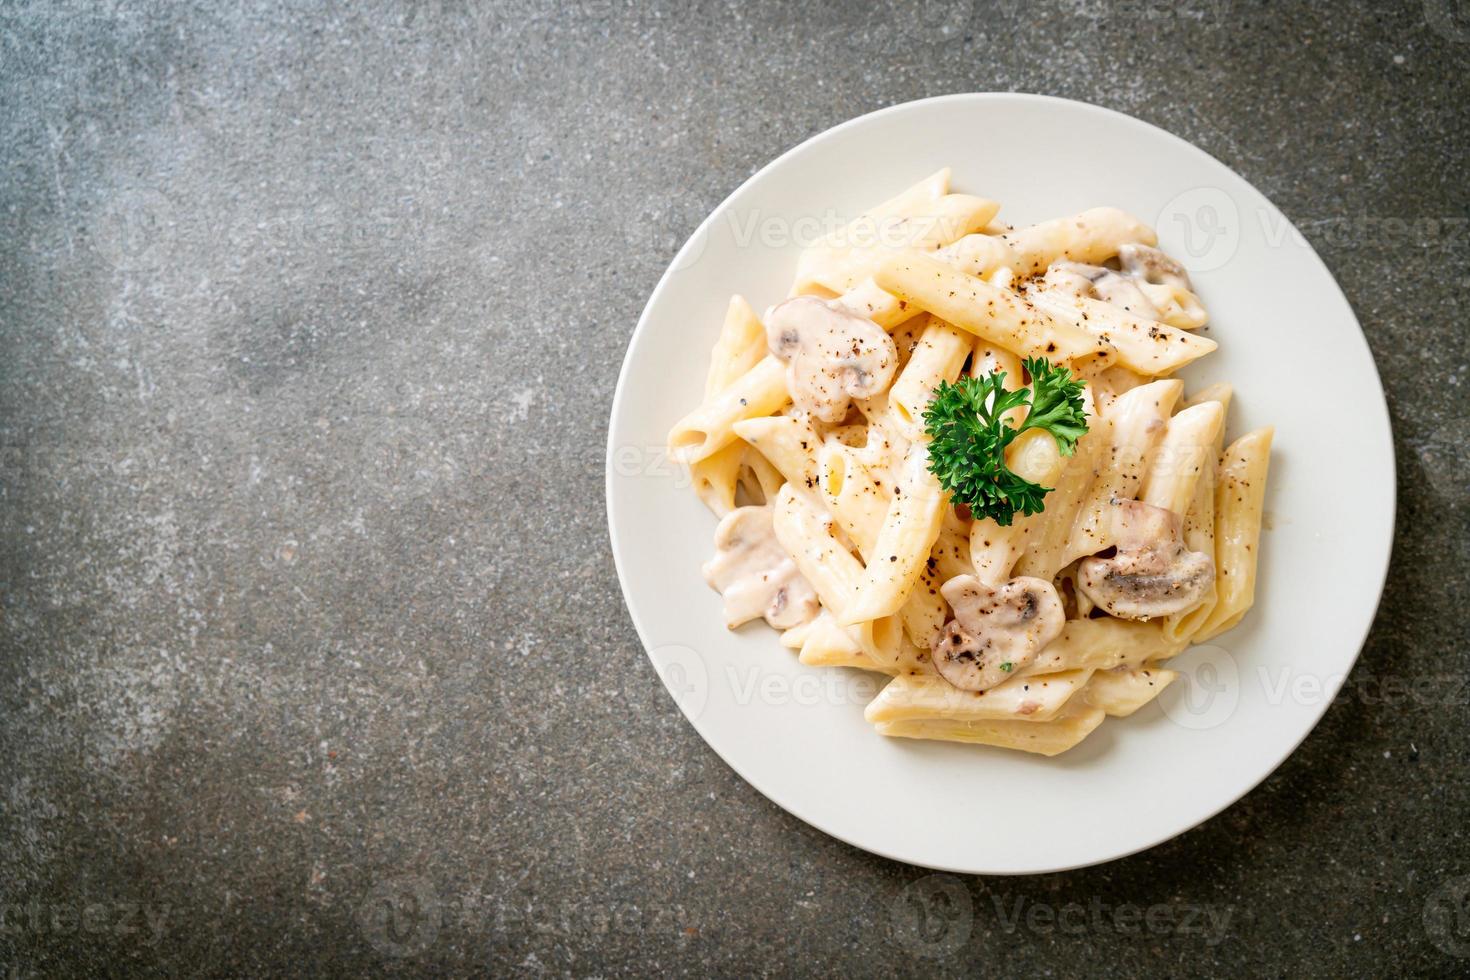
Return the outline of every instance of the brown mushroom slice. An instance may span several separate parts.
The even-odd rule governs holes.
[[[787,383],[795,407],[828,424],[838,424],[847,416],[853,399],[871,398],[885,391],[892,381],[899,360],[893,338],[872,321],[816,297],[804,296],[787,300],[766,312],[767,339],[773,355],[787,364]]]
[[[1102,267],[1067,261],[1054,262],[1046,273],[1045,280],[1047,286],[1073,295],[1098,299],[1140,317],[1157,320],[1161,312],[1135,280],[1127,275]]]
[[[1182,539],[1182,521],[1174,512],[1139,501],[1114,499],[1111,526],[1117,552],[1111,557],[1090,557],[1079,562],[1076,587],[1108,614],[1125,619],[1146,620],[1185,612],[1201,602],[1216,574],[1213,559],[1208,554],[1188,550]]]
[[[1060,634],[1065,623],[1062,603],[1052,584],[1038,578],[1018,577],[996,587],[987,586],[971,575],[961,575],[946,582],[941,591],[954,610],[955,618],[947,624],[931,655],[936,670],[952,685],[963,690],[984,691],[999,684],[1033,661],[1037,653]]]
[[[716,553],[702,568],[706,581],[723,596],[726,626],[733,629],[753,619],[763,618],[776,629],[786,629],[811,621],[819,612],[819,601],[814,590],[775,538],[772,508],[768,505],[740,507],[727,514],[717,526],[714,540]]]

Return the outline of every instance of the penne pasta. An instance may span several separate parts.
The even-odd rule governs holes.
[[[1215,555],[1215,493],[1217,481],[1218,460],[1221,452],[1224,429],[1223,423],[1217,431],[1209,451],[1208,460],[1196,482],[1194,495],[1185,516],[1183,532],[1185,544],[1192,551]],[[1190,639],[1208,618],[1217,600],[1218,568],[1217,577],[1211,583],[1200,605],[1189,611],[1167,617],[1164,622],[1165,631],[1172,638]],[[1222,416],[1227,411],[1232,394],[1229,384],[1217,384],[1208,387],[1185,403],[1190,407],[1213,400],[1221,406]]]
[[[1265,488],[1273,429],[1268,427],[1246,434],[1227,448],[1220,464],[1215,501],[1215,552],[1217,601],[1209,616],[1195,635],[1196,642],[1204,642],[1235,626],[1253,603]]]
[[[1139,496],[1139,500],[1184,516],[1194,496],[1195,487],[1206,464],[1213,467],[1216,456],[1215,443],[1223,424],[1224,407],[1220,402],[1208,401],[1182,410],[1169,419],[1165,433],[1150,461]]]
[[[856,600],[864,574],[861,563],[836,540],[828,520],[811,503],[788,484],[777,494],[774,518],[774,529],[777,540],[794,562],[805,579],[812,585],[824,606],[841,623]],[[873,617],[858,623],[850,623],[856,628],[853,634],[864,653],[880,663],[892,663],[898,658],[901,627],[893,617]]]
[[[1050,722],[1036,722],[1009,720],[993,721],[965,721],[946,718],[882,722],[875,724],[878,733],[886,736],[940,740],[989,745],[1050,756],[1057,755],[1077,745],[1101,724],[1106,716],[1104,710],[1091,705],[1081,698],[1074,698],[1068,709]]]
[[[773,356],[767,356],[716,395],[680,421],[670,433],[669,442],[670,453],[684,462],[692,464],[717,452],[735,439],[734,424],[745,419],[774,414],[791,399],[786,386],[784,365]]]
[[[1146,665],[1141,667],[1098,671],[1092,674],[1084,694],[1087,701],[1113,717],[1128,717],[1157,697],[1179,674],[1175,671]]]
[[[848,233],[851,237],[816,246],[804,251],[798,263],[796,289],[806,289],[814,285],[839,293],[846,292],[871,277],[884,254],[904,250],[932,251],[984,227],[999,209],[996,202],[970,195],[950,194],[933,201],[910,213],[876,221]]]
[[[923,434],[923,413],[941,382],[952,382],[958,377],[973,346],[973,336],[931,316],[916,342],[912,354],[894,382],[888,398],[889,416],[895,429],[911,441]]]
[[[1216,349],[1216,340],[1192,333],[1209,319],[1184,267],[1157,249],[1155,232],[1127,212],[1105,206],[1015,229],[997,218],[997,202],[951,189],[948,169],[935,172],[821,239],[800,255],[790,296],[761,316],[739,295],[731,299],[709,362],[701,403],[672,427],[668,454],[688,468],[695,493],[721,518],[705,579],[722,594],[727,626],[763,619],[806,668],[843,667],[888,675],[864,716],[881,735],[989,745],[1050,756],[1071,749],[1108,717],[1125,718],[1152,702],[1179,674],[1163,665],[1193,642],[1208,640],[1238,623],[1253,603],[1272,430],[1259,429],[1223,447],[1230,385],[1213,383],[1186,397],[1176,372]]]
[[[1019,295],[957,270],[937,259],[915,253],[887,257],[873,279],[881,288],[959,328],[1021,356],[1039,356],[1055,361],[1067,361],[1108,349],[1104,342],[1070,324],[1056,321]]]
[[[915,443],[905,463],[901,479],[895,489],[882,526],[874,542],[856,600],[850,608],[837,615],[840,623],[853,624],[894,614],[904,605],[939,535],[944,501],[938,480],[928,468],[928,458],[922,443]]]
[[[1168,659],[1178,654],[1187,644],[1168,638],[1159,622],[1138,622],[1105,617],[1094,619],[1075,619],[1067,621],[1060,636],[1049,644],[1030,665],[1020,671],[1018,676],[1055,673],[1069,670],[1088,669],[1102,671],[1138,666],[1146,662]]]
[[[1165,376],[1214,351],[1218,345],[1213,341],[1158,322],[1135,316],[1113,305],[1089,298],[1072,296],[1051,290],[1034,290],[1027,294],[1036,309],[1043,311],[1057,323],[1063,323],[1104,345],[1104,354],[1114,363],[1149,376]]]
[[[1136,499],[1145,474],[1145,462],[1162,436],[1172,409],[1182,391],[1182,382],[1165,380],[1138,387],[1120,396],[1102,420],[1103,443],[1096,476],[1080,504],[1061,563],[1065,565],[1081,557],[1094,554],[1111,546],[1111,501]]]
[[[815,492],[817,488],[817,466],[816,453],[820,440],[808,420],[802,417],[782,416],[771,416],[738,422],[732,427],[742,440],[760,453],[780,474],[785,481],[806,492]]]
[[[1073,696],[1084,688],[1093,672],[1087,668],[1037,677],[1017,678],[983,693],[958,690],[934,673],[901,674],[886,685],[865,711],[865,718],[872,723],[940,718],[964,721],[1012,720],[1033,723],[1053,721]]]

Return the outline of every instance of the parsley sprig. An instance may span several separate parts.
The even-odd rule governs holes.
[[[1043,498],[1051,489],[1021,478],[1006,466],[1005,449],[1019,434],[1039,427],[1054,436],[1062,456],[1072,456],[1077,440],[1088,431],[1081,395],[1084,382],[1073,378],[1067,367],[1055,366],[1043,358],[1030,358],[1023,362],[1032,384],[1012,392],[1004,389],[1005,372],[999,371],[980,377],[965,377],[953,384],[942,381],[924,414],[926,431],[930,438],[929,467],[955,503],[968,504],[976,517],[992,517],[1000,526],[1009,526],[1018,510],[1025,516],[1044,510]],[[1020,406],[1030,406],[1019,430],[1008,423],[1005,414]]]

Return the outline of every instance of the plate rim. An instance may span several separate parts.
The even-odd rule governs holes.
[[[667,695],[707,747],[745,783],[783,811],[824,834],[857,849],[901,864],[949,873],[1018,876],[1066,872],[1120,860],[1151,849],[1197,829],[1259,788],[1316,730],[1359,661],[1381,607],[1397,535],[1397,464],[1392,415],[1377,363],[1357,313],[1329,267],[1291,219],[1257,186],[1203,148],[1161,127],[1118,110],[1088,102],[1040,93],[987,91],[950,93],[897,103],[855,116],[803,139],[751,173],[717,204],[699,223],[670,260],[646,301],[627,343],[609,411],[604,464],[604,502],[610,546],[624,606],[646,655]],[[1145,129],[1202,156],[1249,187],[1299,236],[1306,252],[1324,274],[1351,317],[1356,330],[1354,340],[1361,345],[1376,384],[1386,444],[1388,520],[1383,542],[1374,544],[1380,553],[1372,611],[1361,627],[1352,655],[1339,675],[1327,678],[1315,719],[1258,776],[1217,807],[1158,837],[1087,860],[1019,870],[988,870],[912,860],[885,847],[857,841],[836,830],[813,821],[798,808],[788,805],[723,752],[668,688],[653,657],[648,632],[631,599],[629,581],[618,547],[619,536],[614,503],[616,432],[628,393],[626,382],[634,356],[646,334],[651,315],[688,252],[746,188],[805,148],[836,137],[842,132],[881,117],[941,103],[978,103],[1006,101],[1046,105],[1061,104],[1128,126]]]

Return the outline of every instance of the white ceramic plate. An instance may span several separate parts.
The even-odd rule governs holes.
[[[1378,376],[1355,316],[1327,269],[1290,223],[1264,196],[1208,154],[1151,125],[1095,106],[1031,95],[977,94],[933,98],[869,114],[814,137],[765,167],[721,204],[684,246],[650,298],[630,344],[613,404],[608,445],[607,503],[614,556],[633,621],[660,675],[702,737],[743,778],[790,813],[855,846],[913,864],[966,873],[1035,873],[1087,865],[1135,853],[1194,827],[1254,788],[1302,741],[1327,708],[1358,655],[1381,592],[1391,547],[1395,488],[1390,426]],[[1240,627],[1170,663],[1185,675],[1156,702],[1129,719],[1110,719],[1078,747],[1053,759],[985,747],[884,738],[863,721],[862,708],[878,689],[874,674],[801,666],[762,623],[729,633],[721,626],[720,599],[700,577],[716,522],[662,456],[666,432],[700,397],[709,354],[730,294],[741,293],[759,310],[784,297],[800,246],[832,222],[846,219],[944,165],[953,167],[955,189],[995,198],[1010,224],[1024,224],[1100,205],[1117,205],[1155,225],[1163,248],[1190,267],[1221,349],[1181,374],[1189,390],[1214,379],[1235,384],[1229,437],[1267,423],[1276,425],[1256,606]]]

